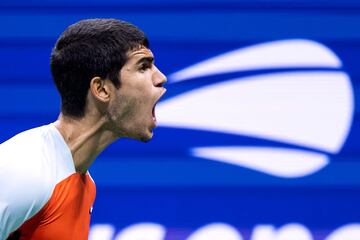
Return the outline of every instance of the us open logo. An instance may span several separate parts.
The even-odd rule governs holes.
[[[255,170],[278,177],[289,178],[303,177],[318,171],[330,163],[329,155],[339,153],[348,135],[352,122],[354,107],[353,89],[348,74],[342,70],[342,62],[330,49],[319,43],[308,40],[296,39],[270,42],[243,48],[223,54],[188,67],[169,76],[169,84],[177,84],[181,82],[213,79],[208,83],[164,100],[158,104],[157,109],[160,126],[174,128],[191,129],[250,137],[280,143],[280,147],[275,145],[263,146],[252,145],[206,146],[190,147],[190,154],[196,157],[223,162]],[[243,72],[250,72],[252,75],[238,76]],[[219,81],[212,80],[222,76],[226,78]]]

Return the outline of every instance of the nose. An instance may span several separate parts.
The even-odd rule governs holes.
[[[163,85],[163,84],[167,82],[167,77],[155,66],[154,80],[154,86],[158,87],[162,87]]]

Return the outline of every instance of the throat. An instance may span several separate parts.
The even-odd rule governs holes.
[[[54,123],[57,128],[63,137],[71,152],[73,159],[75,168],[77,173],[85,174],[90,167],[93,162],[96,158],[102,151],[107,146],[113,141],[110,134],[103,130],[104,123],[102,121],[98,121],[94,124],[86,124],[86,122],[70,119],[66,119],[59,117],[58,121]]]

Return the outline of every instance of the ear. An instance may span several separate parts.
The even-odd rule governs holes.
[[[109,86],[108,81],[104,80],[99,77],[95,77],[91,79],[90,84],[90,91],[94,97],[98,100],[102,102],[108,102],[110,99],[110,90]]]

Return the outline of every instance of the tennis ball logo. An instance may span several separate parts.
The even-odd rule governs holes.
[[[335,154],[340,151],[348,135],[351,126],[354,107],[353,91],[350,78],[342,69],[342,64],[339,58],[327,47],[314,41],[297,39],[271,42],[251,46],[223,54],[196,64],[170,75],[169,84],[223,74],[253,71],[272,70],[267,73],[260,73],[245,77],[231,78],[189,91],[158,103],[157,109],[160,126],[203,130],[245,136],[281,143],[287,147],[263,146],[207,146],[192,148],[190,153],[194,156],[241,166],[275,176],[287,178],[303,177],[318,171],[329,163],[329,154]]]

